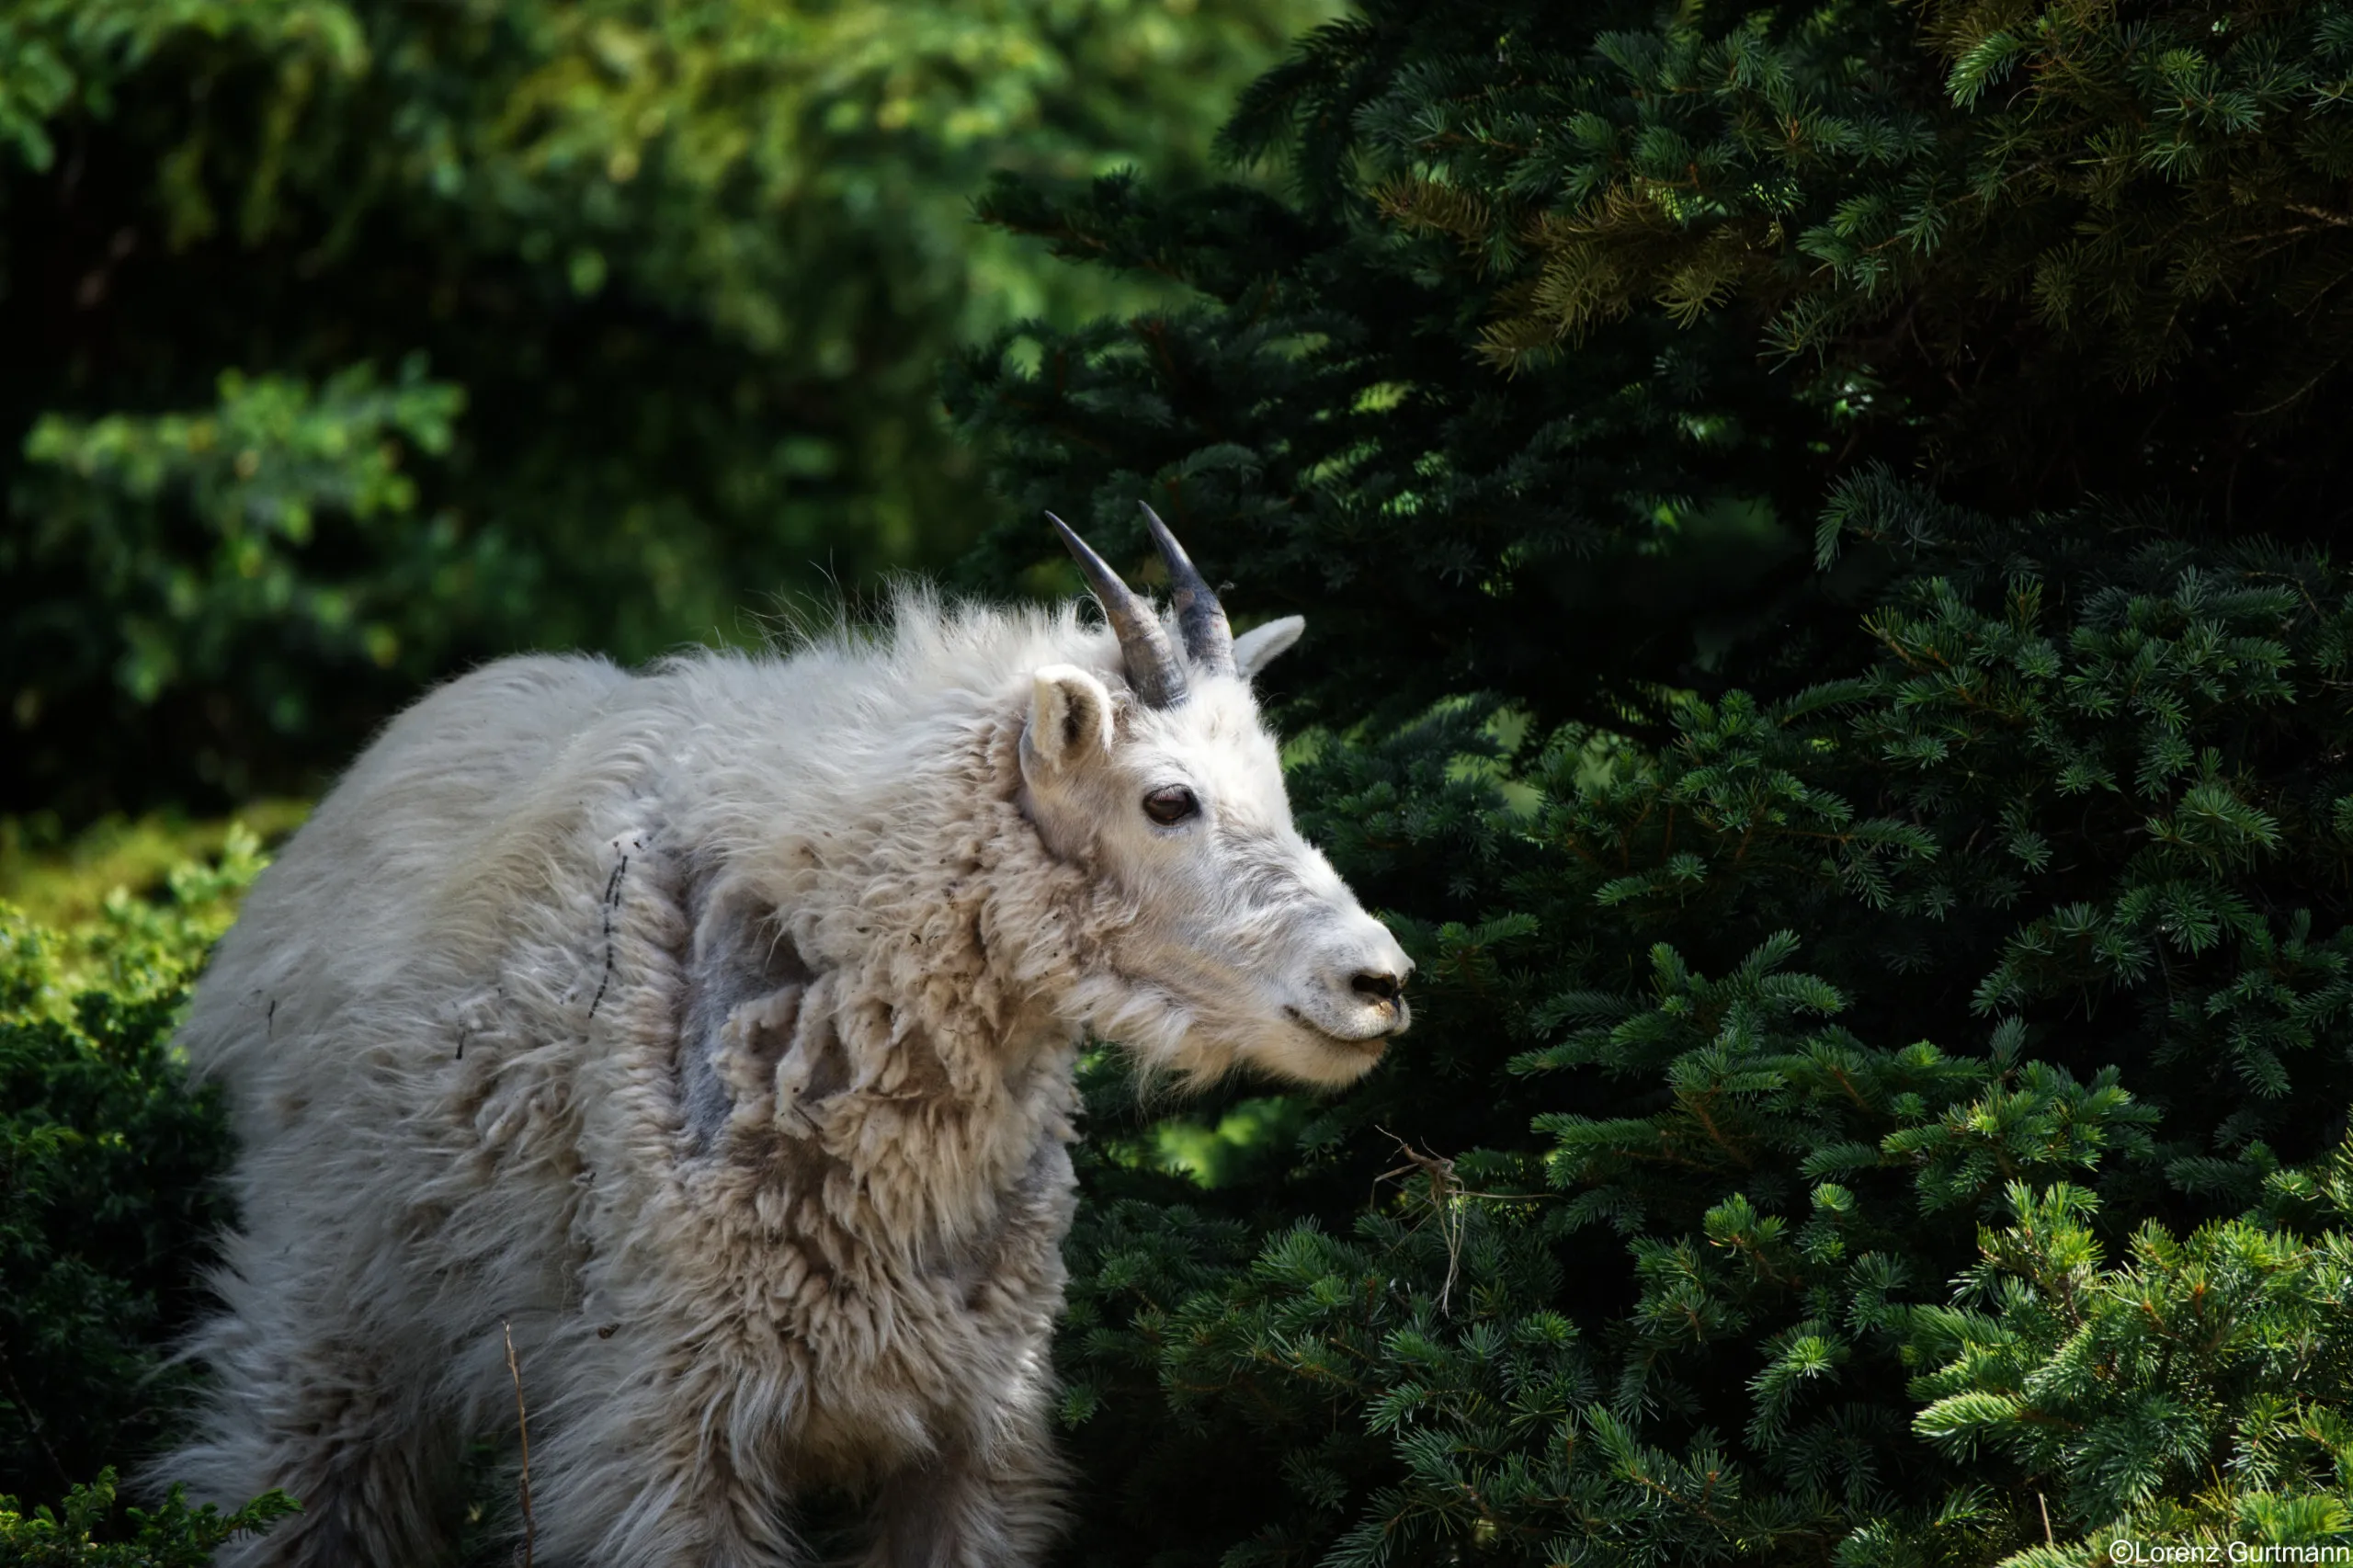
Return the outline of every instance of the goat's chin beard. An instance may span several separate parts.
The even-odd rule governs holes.
[[[1357,1041],[1335,1036],[1287,1013],[1244,1033],[1210,1039],[1191,1038],[1171,1066],[1178,1076],[1201,1085],[1235,1072],[1279,1085],[1337,1090],[1357,1083],[1380,1062],[1391,1040],[1385,1034]]]
[[[1336,1089],[1354,1084],[1371,1071],[1384,1056],[1391,1039],[1386,1033],[1358,1040],[1332,1035],[1302,1019],[1287,1017],[1280,1030],[1270,1030],[1256,1050],[1244,1053],[1243,1060],[1266,1074],[1309,1085]]]
[[[1330,1035],[1301,1021],[1282,1017],[1244,1033],[1215,1030],[1198,1025],[1156,1051],[1131,1039],[1127,1044],[1145,1098],[1157,1100],[1163,1091],[1196,1092],[1236,1075],[1278,1086],[1337,1091],[1356,1083],[1380,1062],[1391,1040],[1386,1034],[1356,1042]]]
[[[1089,1023],[1102,1037],[1125,1043],[1148,1098],[1157,1086],[1184,1091],[1203,1088],[1237,1074],[1283,1085],[1337,1091],[1360,1080],[1380,1062],[1392,1037],[1386,1032],[1358,1040],[1326,1032],[1288,1006],[1264,1017],[1235,1017],[1233,1010],[1166,1003],[1174,1001],[1164,992],[1153,1000],[1163,1005],[1136,1006],[1142,998],[1131,994],[1097,1014]]]

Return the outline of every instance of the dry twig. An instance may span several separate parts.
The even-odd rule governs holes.
[[[1448,1312],[1451,1290],[1457,1278],[1464,1221],[1460,1200],[1465,1196],[1454,1184],[1454,1161],[1414,1148],[1409,1142],[1384,1128],[1379,1129],[1392,1139],[1408,1162],[1377,1176],[1375,1182],[1406,1176],[1418,1169],[1428,1180],[1430,1207],[1439,1219],[1448,1248],[1448,1268],[1438,1302],[1441,1313]]]
[[[516,1393],[521,1449],[521,1468],[518,1487],[520,1503],[525,1527],[523,1568],[532,1568],[535,1541],[535,1523],[531,1504],[529,1468],[529,1455],[527,1413],[517,1356],[511,1335],[511,1324],[503,1317],[502,1327],[507,1361]]]
[[[1438,1302],[1441,1313],[1449,1312],[1451,1291],[1458,1277],[1466,1222],[1466,1205],[1471,1199],[1496,1201],[1534,1201],[1540,1195],[1475,1192],[1456,1185],[1454,1160],[1418,1149],[1382,1126],[1375,1130],[1392,1138],[1408,1162],[1375,1176],[1375,1184],[1420,1173],[1427,1179],[1429,1208],[1439,1219],[1448,1251],[1448,1268]]]

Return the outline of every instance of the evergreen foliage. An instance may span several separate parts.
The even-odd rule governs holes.
[[[2053,478],[2115,496],[2165,487],[2205,495],[2217,513],[2274,528],[2286,504],[2344,517],[2334,457],[2311,447],[2343,414],[2342,362],[2353,346],[2353,212],[2344,194],[2353,165],[2353,15],[2331,4],[2094,6],[1935,0],[1922,7],[1681,8],[1664,17],[1624,9],[1588,28],[1586,15],[1476,17],[1502,40],[1493,51],[1422,47],[1416,15],[1414,69],[1388,76],[1357,112],[1383,176],[1370,196],[1407,231],[1447,236],[1495,281],[1481,351],[1506,367],[1558,354],[1638,306],[1686,323],[1732,312],[1776,355],[1825,358],[1892,412],[1916,417],[1919,448],[2009,505],[2043,503]],[[1371,29],[1327,38],[1308,58],[1320,81],[1360,74],[1379,47]]]
[[[1291,785],[1303,823],[1416,954],[1417,1028],[1361,1089],[1296,1115],[1262,1182],[1205,1188],[1154,1170],[1154,1131],[1102,1085],[1064,1365],[1088,1486],[1076,1561],[1178,1563],[2087,1562],[2123,1541],[2342,1542],[2353,1529],[2347,1302],[2353,777],[2345,768],[2353,580],[2309,541],[2336,518],[2337,24],[2332,7],[1545,7],[1368,0],[1246,94],[1225,145],[1285,170],[1290,194],[997,183],[983,210],[1075,258],[1185,280],[1190,302],[1068,333],[1036,324],[968,354],[949,393],[1017,511],[973,560],[977,577],[1032,581],[1044,550],[1018,512],[1078,507],[1135,562],[1134,499],[1150,499],[1260,612],[1305,610],[1311,632],[1272,694],[1306,733]]]
[[[1039,555],[1025,517],[1093,499],[1099,532],[1135,539],[1129,500],[1143,494],[1277,608],[1314,608],[1338,713],[1368,680],[1406,708],[1453,689],[1498,688],[1538,709],[1655,733],[1645,682],[1719,688],[1744,634],[1742,683],[1784,690],[1852,628],[1851,576],[1806,581],[1791,535],[1811,527],[1830,481],[1871,461],[1935,473],[1949,498],[2013,517],[2081,503],[2188,505],[2219,525],[2316,539],[2342,521],[2346,254],[2347,23],[2335,6],[1675,6],[1368,0],[1253,86],[1222,139],[1230,155],[1279,165],[1295,188],[1288,202],[1245,189],[1167,194],[1120,179],[1080,189],[1000,179],[983,212],[1075,258],[1189,284],[1192,304],[969,354],[949,397],[1017,506],[982,559],[999,582]]]
[[[0,812],[55,809],[71,822],[170,803],[212,812],[259,790],[309,790],[422,683],[517,647],[591,645],[640,660],[688,640],[749,638],[778,599],[947,558],[970,534],[969,465],[938,418],[933,364],[959,335],[1037,312],[1071,319],[1147,292],[1044,266],[1019,243],[973,228],[969,196],[992,167],[1084,176],[1132,162],[1177,178],[1199,167],[1230,94],[1326,0],[992,0],[988,5],[798,4],[791,0],[408,5],[366,0],[4,0],[0,11]]]
[[[1139,1532],[1167,1542],[1159,1562],[1729,1561],[1984,1562],[2032,1547],[2046,1507],[2070,1562],[2116,1539],[2325,1541],[2353,1527],[2341,1501],[2353,1473],[2353,1190],[2347,973],[2344,703],[2353,581],[2309,554],[2126,540],[2098,514],[2001,528],[1878,479],[1838,496],[1848,544],[1908,528],[1862,669],[1780,700],[1685,701],[1670,744],[1643,752],[1574,725],[1504,745],[1514,729],[1460,703],[1366,744],[1332,744],[1293,777],[1305,815],[1348,874],[1407,914],[1424,1020],[1390,1068],[1303,1129],[1279,1195],[1170,1201],[1109,1149],[1089,1179],[1112,1200],[1082,1220],[1070,1404],[1104,1509],[1084,1560],[1115,1562]],[[1217,1509],[1176,1502],[1218,1487]]]

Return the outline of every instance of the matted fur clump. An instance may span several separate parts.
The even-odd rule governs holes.
[[[886,634],[824,638],[785,658],[697,653],[633,676],[597,658],[529,657],[497,663],[436,691],[389,726],[261,880],[200,988],[182,1040],[199,1072],[225,1081],[243,1151],[233,1177],[243,1218],[215,1283],[223,1305],[190,1347],[217,1375],[201,1434],[153,1470],[224,1503],[283,1486],[306,1508],[235,1562],[420,1568],[447,1549],[465,1445],[514,1426],[506,1325],[529,1393],[535,1558],[573,1568],[794,1563],[795,1496],[845,1488],[869,1499],[870,1563],[1025,1563],[1050,1540],[1058,1508],[1048,1343],[1064,1282],[1057,1248],[1072,1212],[1073,1054],[1090,1028],[1179,1078],[1247,1066],[1327,1085],[1354,1079],[1404,1022],[1405,957],[1294,829],[1248,677],[1298,632],[1292,620],[1204,650],[1190,622],[1119,623],[1122,638],[1162,636],[1167,661],[1144,701],[1114,634],[1063,613],[954,608],[907,594]]]

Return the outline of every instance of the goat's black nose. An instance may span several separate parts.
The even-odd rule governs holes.
[[[1351,979],[1351,988],[1358,994],[1387,1003],[1393,1003],[1402,992],[1403,983],[1397,975],[1388,972],[1361,971]]]

